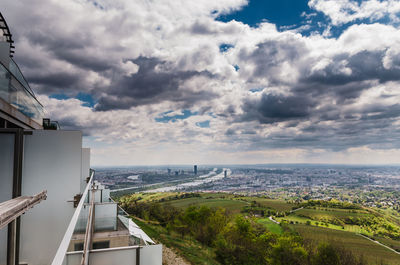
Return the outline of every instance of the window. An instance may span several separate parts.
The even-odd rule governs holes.
[[[100,241],[98,242],[93,242],[93,249],[98,249],[109,248],[110,246],[110,241]]]
[[[75,243],[74,247],[74,251],[82,251],[83,249],[84,243]]]

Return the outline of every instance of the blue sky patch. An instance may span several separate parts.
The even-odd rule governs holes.
[[[226,52],[230,49],[234,47],[234,45],[230,44],[221,44],[219,47],[220,52],[222,53]]]
[[[301,35],[308,36],[314,33],[322,34],[330,23],[330,19],[322,13],[310,8],[308,5],[308,0],[250,0],[247,6],[244,6],[242,9],[227,15],[222,15],[216,18],[216,20],[226,22],[234,20],[247,24],[252,27],[256,27],[263,22],[269,22],[275,24],[280,32],[281,31],[296,29],[300,29]],[[330,37],[337,38],[350,26],[354,24],[353,22],[337,26],[332,26]],[[368,19],[357,20],[356,23],[361,23],[370,24],[376,22],[386,24],[389,20],[386,16],[385,18],[372,22]],[[227,48],[224,46],[219,48],[222,53],[222,50]],[[361,1],[356,1],[360,3]]]
[[[253,88],[249,89],[250,92],[254,93],[262,91],[264,88],[260,87],[261,88]]]
[[[167,115],[174,111],[171,111],[173,110],[162,113],[161,113],[160,117],[155,118],[155,120],[156,122],[167,123],[170,121],[175,122],[180,119],[186,119],[190,117],[191,116],[197,115],[197,112],[192,112],[189,110],[183,110],[181,114],[171,116]]]
[[[210,120],[207,120],[202,122],[198,122],[195,124],[199,127],[204,128],[210,128]]]
[[[80,100],[80,101],[84,102],[83,106],[91,107],[92,109],[96,103],[96,102],[90,94],[88,94],[80,92],[75,98]]]
[[[216,19],[224,22],[228,22],[232,20],[240,21],[253,27],[256,27],[260,22],[267,21],[275,24],[278,26],[300,25],[303,19],[301,16],[302,12],[310,13],[310,9],[307,0],[278,0],[280,1],[272,0],[250,0],[248,5],[244,7],[240,10],[230,14],[220,16]]]

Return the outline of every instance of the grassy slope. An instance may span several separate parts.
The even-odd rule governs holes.
[[[312,218],[331,218],[358,217],[371,215],[369,213],[363,210],[349,210],[345,209],[325,208],[319,208],[315,209],[302,209],[297,211],[296,214],[300,214],[311,217]]]
[[[254,201],[255,201],[265,207],[270,207],[268,208],[274,209],[281,212],[284,211],[289,211],[293,209],[294,204],[290,204],[282,200],[275,200],[263,198],[251,197],[244,197],[239,199],[244,200],[249,202]]]
[[[318,207],[315,209],[302,209],[295,212],[287,216],[277,219],[280,221],[285,220],[297,222],[304,224],[308,221],[310,221],[312,225],[317,225],[318,222],[320,226],[322,226],[322,222],[317,220],[325,219],[328,220],[333,218],[337,218],[339,219],[347,217],[366,217],[372,214],[365,210],[352,210],[344,209],[328,208]],[[345,224],[344,228],[341,226],[328,223],[328,226],[324,226],[332,229],[340,230],[357,233],[363,233],[372,236],[372,233],[366,230],[359,226],[355,225],[349,225]],[[315,220],[309,220],[313,218]]]
[[[283,232],[283,230],[280,225],[277,224],[273,222],[269,219],[268,218],[258,219],[258,223],[262,224],[271,232],[277,234],[282,234]]]
[[[248,205],[248,203],[242,201],[226,199],[216,199],[212,198],[208,199],[204,198],[186,198],[188,199],[175,200],[166,202],[163,204],[168,204],[178,208],[186,208],[192,205],[200,206],[205,205],[206,205],[212,208],[215,207],[220,207],[224,208],[228,211],[233,212],[231,213],[236,213],[240,212],[241,208],[244,206]]]
[[[292,225],[293,228],[303,236],[305,240],[309,240],[317,242],[322,241],[327,241],[352,250],[355,254],[359,255],[363,255],[365,259],[369,261],[370,264],[380,264],[381,260],[388,264],[395,265],[400,263],[400,255],[394,253],[356,234],[350,232],[342,231],[319,227],[303,225]]]
[[[136,223],[152,238],[166,246],[175,249],[178,253],[192,264],[200,265],[206,264],[215,265],[219,265],[219,263],[215,261],[214,252],[209,248],[205,246],[200,244],[199,242],[188,236],[186,236],[183,238],[179,235],[175,233],[168,233],[165,228],[159,225],[148,224],[137,219],[134,219],[135,223]]]
[[[353,216],[366,216],[372,214],[367,211],[361,210],[354,211],[345,209],[322,208],[318,207],[315,209],[302,209],[282,218],[275,218],[280,221],[285,220],[297,222],[301,224],[293,225],[306,239],[331,241],[340,242],[341,245],[352,250],[357,254],[362,254],[373,264],[378,264],[382,260],[390,264],[400,264],[400,256],[355,234],[356,233],[370,234],[360,227],[355,225],[345,225],[344,229],[340,226],[328,224],[328,228],[323,227],[319,221],[319,227],[302,225],[309,219],[303,216],[308,216],[314,219]],[[143,202],[166,200],[161,204],[168,204],[183,209],[193,205],[199,206],[204,205],[211,207],[223,207],[233,213],[239,213],[243,206],[250,205],[253,200],[265,207],[277,210],[281,212],[291,210],[294,205],[281,200],[273,200],[264,198],[252,197],[238,197],[231,194],[219,193],[202,193],[200,197],[177,199],[174,197],[183,193],[170,193],[154,193],[136,194],[135,197],[141,197]],[[167,246],[171,246],[179,250],[181,254],[194,264],[217,264],[213,259],[213,255],[210,250],[205,249],[194,240],[189,238],[182,239],[179,235],[173,234],[169,235],[164,228],[157,226],[144,224],[147,228],[155,230],[154,235],[149,232],[149,235],[154,237]],[[280,234],[282,230],[280,226],[272,222],[267,218],[263,218],[258,220],[271,231]],[[396,241],[380,238],[379,241],[387,245],[399,246],[400,244]],[[311,224],[315,225],[316,221],[311,220]],[[379,215],[390,215],[386,212]],[[391,217],[395,218],[391,213]]]
[[[393,249],[398,250],[396,251],[400,252],[400,240],[395,240],[387,238],[379,237],[374,237],[374,239],[387,246],[391,247]],[[399,258],[400,260],[400,256],[399,254]],[[400,261],[399,262],[400,264]]]

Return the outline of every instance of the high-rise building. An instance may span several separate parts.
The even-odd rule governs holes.
[[[194,165],[194,175],[197,175],[197,165]]]
[[[18,265],[22,264],[37,265],[49,264],[56,265],[68,265],[89,264],[94,265],[137,264],[162,265],[162,246],[156,244],[131,220],[127,216],[110,197],[107,189],[95,181],[95,172],[90,169],[90,149],[82,147],[82,132],[61,130],[57,123],[45,118],[44,108],[37,99],[13,58],[15,46],[9,28],[4,18],[0,12],[0,265]]]

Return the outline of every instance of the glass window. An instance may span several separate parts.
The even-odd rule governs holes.
[[[98,242],[93,242],[93,249],[100,249],[109,248],[110,244],[110,241],[100,241]]]

